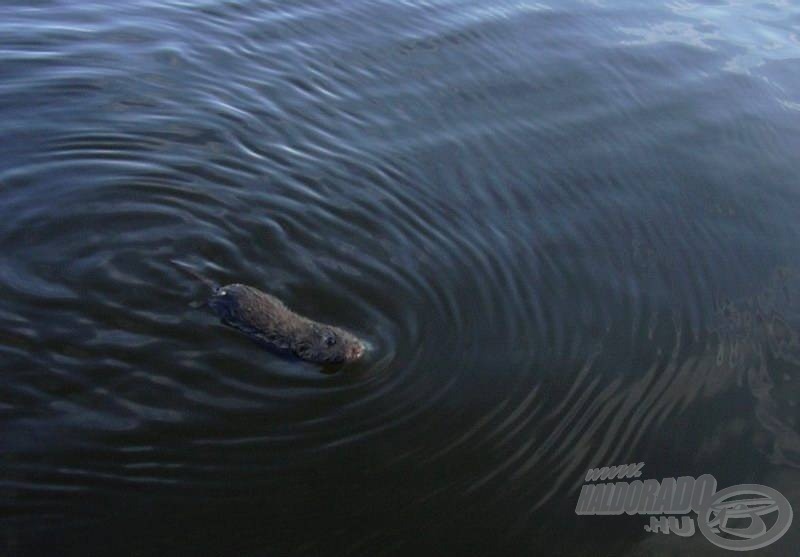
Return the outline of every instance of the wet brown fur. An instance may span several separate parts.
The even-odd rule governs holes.
[[[232,284],[217,288],[209,303],[225,324],[240,330],[278,352],[290,354],[307,361],[324,364],[336,364],[355,361],[362,357],[366,346],[352,334],[338,327],[316,322],[294,312],[276,298],[253,287],[241,284]]]

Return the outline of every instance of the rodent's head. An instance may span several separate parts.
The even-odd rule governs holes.
[[[350,333],[339,328],[325,325],[311,327],[308,334],[294,346],[298,356],[306,360],[322,363],[336,364],[353,362],[361,358],[365,351],[365,346],[360,340]]]

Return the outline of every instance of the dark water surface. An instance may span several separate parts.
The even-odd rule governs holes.
[[[800,159],[800,4],[786,1],[567,2],[486,1],[1,1],[0,8],[0,555],[730,555],[702,538],[647,534],[645,517],[578,517],[573,511],[588,467],[645,461],[645,477],[713,474],[722,486],[757,482],[781,490],[800,513]],[[352,329],[375,346],[368,359],[335,376],[273,356],[189,303],[204,297],[204,287],[170,262],[177,257],[216,282],[246,282],[275,294],[303,314]],[[800,529],[796,524],[767,554],[795,556]]]

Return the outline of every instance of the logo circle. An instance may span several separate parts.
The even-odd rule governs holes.
[[[698,512],[698,527],[705,537],[716,546],[733,551],[746,551],[762,548],[772,543],[785,534],[792,522],[793,512],[790,504],[786,498],[776,490],[766,486],[754,484],[742,484],[729,487],[717,492],[713,496]],[[777,519],[771,527],[767,528],[762,516],[771,515],[778,512]],[[738,526],[732,526],[729,522],[732,518]]]

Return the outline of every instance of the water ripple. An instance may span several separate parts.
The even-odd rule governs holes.
[[[722,466],[727,443],[787,470],[800,466],[795,402],[799,351],[797,277],[779,266],[796,264],[798,118],[796,9],[777,2],[675,2],[662,6],[501,2],[490,6],[469,1],[397,2],[141,1],[10,3],[0,7],[0,130],[4,138],[0,186],[0,356],[6,364],[0,387],[0,448],[8,465],[0,483],[13,518],[75,515],[78,522],[95,516],[66,510],[123,499],[135,489],[173,501],[256,501],[272,511],[284,503],[303,525],[324,516],[333,526],[309,532],[309,553],[363,520],[371,533],[342,542],[355,553],[393,553],[399,530],[471,537],[475,525],[452,518],[473,507],[504,540],[475,540],[489,554],[505,543],[540,547],[547,527],[571,534],[572,502],[586,468],[636,460],[674,465],[667,475],[710,463]],[[177,258],[217,283],[245,282],[270,292],[301,313],[351,329],[372,345],[367,359],[335,375],[270,355],[193,304],[209,295],[204,286],[174,266]],[[727,426],[731,407],[751,418]],[[259,551],[284,548],[272,538]]]

